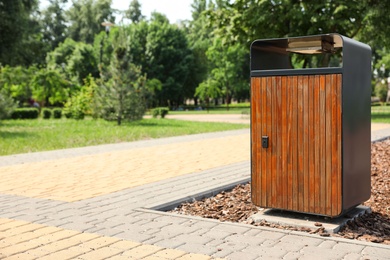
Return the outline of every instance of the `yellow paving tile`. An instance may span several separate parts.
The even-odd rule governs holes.
[[[157,257],[161,259],[174,259],[182,256],[186,254],[186,252],[184,251],[173,249],[167,249],[160,251],[152,255],[153,257]]]
[[[149,245],[142,245],[140,246],[135,248],[127,251],[122,254],[124,256],[129,256],[134,258],[139,259],[152,255],[159,251],[163,250],[163,248],[157,246]]]
[[[97,260],[101,260],[117,255],[119,255],[124,251],[119,249],[107,247],[103,247],[103,248],[98,249],[79,256],[79,259],[83,259],[88,260],[92,259]]]
[[[81,233],[81,232],[54,227],[47,227],[43,225],[35,224],[27,222],[14,220],[6,222],[6,219],[1,219],[1,223],[12,223],[10,226],[16,227],[11,236],[3,236],[0,242],[0,259],[52,259],[56,260],[61,259],[118,259],[137,259],[146,258],[150,260],[157,259],[210,259],[209,256],[189,254],[182,250],[170,249],[152,245],[147,245],[132,241],[121,240],[117,238],[101,236],[97,234]],[[8,235],[1,231],[0,234]],[[39,233],[39,237],[35,236]]]
[[[209,256],[207,256],[199,254],[187,254],[185,255],[176,259],[181,260],[195,260],[193,259],[200,260],[206,260],[213,259]]]
[[[48,199],[72,202],[110,193],[128,188],[182,175],[243,161],[248,161],[250,157],[250,144],[249,133],[225,138],[217,138],[198,141],[163,145],[159,146],[118,151],[100,154],[18,165],[0,167],[0,193]],[[20,182],[21,179],[29,181]],[[196,150],[190,148],[196,146]],[[225,146],[228,141],[229,146]],[[2,225],[0,221],[0,231]]]

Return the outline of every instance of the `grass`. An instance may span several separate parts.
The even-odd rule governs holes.
[[[245,111],[247,113],[249,113],[250,109],[229,109],[229,111],[225,110],[208,110],[210,111],[204,110],[200,110],[180,111],[169,111],[168,115],[184,115],[201,114],[205,115],[210,114],[241,114]]]
[[[210,132],[247,128],[250,126],[243,124],[216,123],[200,122],[192,122],[179,120],[159,119],[145,119],[135,122],[124,122],[122,126],[118,126],[113,122],[109,122],[102,120],[85,119],[80,121],[67,119],[53,120],[47,120],[40,119],[36,120],[6,120],[0,121],[0,155],[6,155],[69,148],[88,146],[102,144],[124,142],[157,138]]]
[[[371,109],[371,121],[374,123],[390,123],[390,106],[372,106]]]

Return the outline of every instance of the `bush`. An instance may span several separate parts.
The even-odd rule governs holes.
[[[62,115],[62,109],[58,108],[54,108],[56,109],[53,109],[53,118],[56,119],[61,119]]]
[[[8,95],[5,91],[1,90],[0,91],[0,120],[9,118],[12,114],[16,106],[15,102],[13,100],[10,95]]]
[[[164,117],[168,114],[169,110],[168,108],[164,107],[160,107],[156,108],[152,110],[152,114],[153,118],[157,118],[159,116],[162,118],[166,118]]]
[[[45,108],[43,108],[42,111],[42,115],[43,119],[50,119],[52,115],[52,113],[51,109]]]
[[[380,83],[376,85],[374,90],[375,96],[379,98],[381,102],[385,102],[386,100],[388,89],[387,84],[384,84]]]
[[[13,112],[11,116],[12,119],[36,119],[38,118],[39,112],[38,108],[19,108],[14,111]]]

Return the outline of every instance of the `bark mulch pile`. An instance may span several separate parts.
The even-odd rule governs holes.
[[[171,211],[180,214],[191,215],[231,222],[237,222],[251,224],[257,226],[266,226],[276,228],[312,233],[316,233],[322,236],[333,236],[368,241],[377,243],[390,244],[390,139],[385,141],[372,144],[371,155],[371,181],[372,179],[371,198],[363,204],[372,208],[372,213],[363,215],[357,218],[353,221],[349,221],[345,227],[339,232],[335,234],[330,234],[325,231],[321,223],[316,223],[317,228],[315,229],[278,225],[264,221],[257,223],[248,218],[259,210],[251,201],[250,184],[240,185],[236,186],[232,191],[224,191],[213,197],[190,203],[184,203]]]

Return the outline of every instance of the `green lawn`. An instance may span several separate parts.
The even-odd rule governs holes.
[[[55,119],[47,120],[39,119],[37,120],[6,120],[0,121],[0,155],[6,155],[42,151],[85,146],[141,140],[166,137],[220,131],[238,129],[248,128],[250,125],[241,124],[192,122],[179,120],[159,119],[146,119],[135,122],[124,122],[121,126],[117,126],[115,122],[109,122],[102,120],[85,119],[80,121],[67,119],[53,120]]]
[[[390,106],[375,106],[371,107],[371,121],[375,123],[390,123]]]

